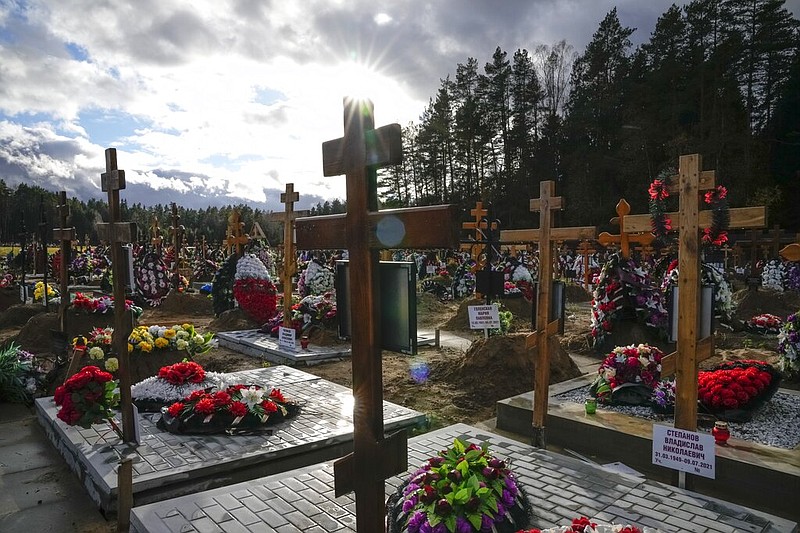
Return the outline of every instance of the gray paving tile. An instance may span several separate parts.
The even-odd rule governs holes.
[[[528,493],[534,512],[532,527],[542,528],[568,524],[573,517],[584,515],[599,521],[632,522],[637,525],[658,528],[665,532],[674,531],[708,532],[757,531],[793,532],[795,523],[701,495],[613,472],[570,458],[512,443],[501,436],[485,434],[462,423],[409,440],[409,471],[416,469],[423,461],[449,445],[455,437],[478,443],[487,440],[496,455],[510,459],[520,483]],[[250,481],[246,485],[251,494],[274,495],[289,489],[302,497],[290,503],[277,496],[262,499],[269,508],[257,514],[266,532],[310,531],[355,531],[355,508],[352,495],[334,498],[332,464],[325,463]],[[181,508],[183,502],[243,491],[246,484],[241,484],[134,508],[132,519],[139,533],[155,533],[166,530],[168,509]],[[404,479],[405,475],[386,480],[387,498]],[[547,477],[559,482],[559,486],[550,486],[536,472],[558,472],[558,477]],[[597,479],[605,479],[611,488],[593,482]],[[314,494],[316,499],[309,498],[307,494]]]

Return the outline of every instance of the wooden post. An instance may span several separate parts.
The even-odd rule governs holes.
[[[297,265],[294,241],[294,220],[300,217],[308,215],[309,211],[294,211],[294,203],[299,201],[299,193],[294,191],[294,183],[287,183],[285,192],[280,194],[280,201],[285,204],[285,213],[271,213],[266,219],[272,221],[278,221],[283,223],[284,235],[283,274],[282,273],[284,327],[291,327],[292,287],[292,278],[296,272]]]
[[[475,243],[464,243],[461,247],[462,250],[470,251],[472,259],[477,262],[480,256],[482,248],[480,242],[482,239],[482,228],[482,220],[485,223],[488,211],[484,206],[482,201],[478,201],[473,209],[469,211],[474,220],[469,222],[462,223],[462,229],[470,230],[474,231],[474,238]]]
[[[119,361],[119,370],[120,408],[122,416],[123,441],[128,442],[135,442],[135,422],[133,418],[131,387],[130,359],[127,347],[133,324],[132,312],[125,310],[125,260],[121,243],[131,241],[132,229],[130,224],[120,222],[120,191],[126,187],[124,170],[118,170],[116,148],[105,149],[106,171],[101,176],[102,191],[108,193],[109,213],[109,223],[98,223],[98,231],[102,236],[101,238],[111,246],[112,258],[113,287],[115,324],[112,339],[112,345]]]
[[[653,233],[647,232],[630,234],[620,229],[620,235],[613,235],[607,232],[600,233],[597,240],[602,245],[607,246],[613,243],[618,243],[620,246],[620,252],[623,258],[627,259],[630,258],[630,243],[632,242],[644,245],[648,245],[652,243],[654,239]],[[630,214],[631,208],[628,202],[623,197],[616,206],[616,212],[618,216],[611,219],[610,223],[623,227],[623,222],[625,217]]]
[[[53,230],[53,238],[61,243],[60,285],[61,297],[61,303],[59,307],[59,324],[61,333],[66,331],[66,311],[70,305],[69,284],[69,280],[68,269],[71,258],[71,249],[72,241],[75,237],[75,229],[71,227],[67,227],[68,219],[70,212],[67,200],[66,191],[60,191],[59,196],[59,204],[57,208],[59,215],[60,227]]]
[[[234,209],[228,219],[227,236],[223,243],[227,248],[228,255],[235,253],[237,257],[242,257],[244,251],[244,247],[249,241],[249,235],[243,232],[244,224],[241,220],[238,210]]]
[[[583,257],[583,278],[584,286],[588,291],[591,284],[590,261],[590,255],[597,251],[591,247],[588,240],[583,240],[577,249]]]
[[[181,216],[178,213],[178,209],[176,204],[174,201],[171,205],[171,218],[172,224],[169,231],[172,232],[174,253],[173,280],[173,287],[176,291],[180,286],[180,266],[182,245],[185,228],[184,226],[179,224]]]
[[[152,221],[150,229],[151,235],[151,242],[154,247],[156,252],[160,254],[163,240],[163,237],[162,237],[158,219],[155,216]]]
[[[378,211],[377,184],[377,167],[402,162],[401,128],[397,123],[374,129],[372,102],[345,98],[344,103],[344,137],[322,143],[324,176],[346,175],[347,215],[334,215],[296,219],[295,223],[298,249],[349,249],[350,290],[353,391],[354,452],[334,463],[336,496],[355,490],[357,532],[373,533],[385,530],[385,478],[407,469],[407,438],[403,431],[385,439],[383,424],[383,411],[378,263],[378,250],[390,248],[454,248],[458,240],[457,228],[451,221],[455,219],[454,207],[442,206]]]

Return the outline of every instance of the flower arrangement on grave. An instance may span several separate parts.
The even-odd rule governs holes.
[[[0,288],[5,288],[10,287],[13,285],[14,281],[14,277],[11,273],[7,273],[1,276],[0,277]]]
[[[591,333],[594,346],[601,346],[606,337],[612,330],[614,321],[624,318],[627,312],[628,317],[634,317],[649,327],[662,331],[666,326],[668,314],[664,306],[664,296],[653,283],[649,271],[645,270],[633,259],[625,259],[617,253],[610,256],[601,271],[592,294],[591,308],[592,306]]]
[[[709,206],[712,213],[712,225],[702,230],[701,242],[706,245],[721,246],[728,241],[727,231],[730,223],[730,217],[727,198],[728,190],[723,186],[719,185],[703,194],[703,202]],[[666,216],[667,211],[666,202],[670,196],[668,178],[663,176],[652,182],[648,190],[652,232],[658,245],[663,246],[670,243],[668,234],[673,229],[671,219]]]
[[[593,383],[589,393],[603,403],[631,405],[641,405],[650,403],[652,393],[660,379],[661,369],[661,360],[664,356],[663,352],[656,347],[644,344],[615,347],[598,368],[598,376]]]
[[[561,526],[544,529],[539,529],[521,530],[516,533],[656,533],[658,530],[646,527],[642,529],[632,525],[610,524],[601,524],[590,520],[586,517],[573,518],[571,525],[567,526]]]
[[[794,377],[800,373],[800,311],[799,311],[788,316],[780,330],[778,337],[778,350],[780,357],[780,367],[782,371]]]
[[[162,367],[156,376],[152,376],[134,384],[131,388],[132,399],[141,412],[160,412],[162,407],[181,400],[197,390],[204,390],[219,386],[224,380],[225,374],[205,371],[202,366],[195,362],[185,360],[169,366]]]
[[[70,306],[71,310],[83,313],[90,314],[95,313],[100,314],[113,313],[114,307],[114,300],[113,296],[109,296],[103,295],[98,297],[88,296],[80,292],[76,292]],[[143,311],[141,307],[136,306],[132,301],[125,299],[125,309],[133,312],[133,316],[137,319],[141,316]]]
[[[784,266],[782,262],[778,260],[771,260],[765,264],[761,275],[763,288],[773,290],[779,292],[783,292],[784,288],[784,279],[786,274]]]
[[[460,264],[456,268],[453,275],[453,281],[451,287],[453,298],[463,298],[472,295],[475,290],[475,276],[474,271],[476,264],[473,259],[467,258]]]
[[[750,330],[764,335],[769,334],[778,335],[783,324],[783,320],[777,315],[766,313],[752,316],[747,322],[747,326]]]
[[[455,439],[451,447],[430,458],[417,469],[388,501],[387,506],[389,510],[388,530],[393,533],[399,532],[418,533],[432,532],[451,533],[494,531],[501,533],[516,531],[528,525],[530,513],[529,503],[507,462],[493,455],[486,444],[479,446]]]
[[[198,281],[211,281],[215,273],[219,269],[219,265],[215,262],[211,260],[203,258],[199,256],[194,259],[192,279]]]
[[[135,327],[129,337],[128,342],[128,351],[134,353],[138,352],[149,353],[155,350],[167,350],[186,351],[190,358],[204,353],[212,348],[213,332],[199,333],[192,324],[186,323],[169,327],[156,325]]]
[[[45,292],[45,284],[40,281],[35,284],[33,293],[35,302],[43,300]],[[47,284],[46,288],[48,300],[54,298],[58,295],[58,291],[51,284]]]
[[[253,254],[245,254],[237,263],[233,287],[233,294],[240,308],[260,324],[264,324],[275,315],[277,303],[277,290],[263,262]]]
[[[663,414],[671,414],[674,410],[676,395],[676,383],[674,378],[663,380],[657,382],[652,392],[651,401],[651,405],[654,411]]]
[[[701,264],[701,283],[705,285],[714,285],[715,315],[729,320],[732,316],[735,309],[731,287],[723,273],[713,266],[705,263]],[[679,272],[677,267],[678,261],[673,259],[668,266],[661,285],[662,291],[667,292],[670,286],[677,285]]]
[[[119,433],[119,429],[114,422],[112,409],[116,408],[119,404],[120,399],[118,387],[111,374],[102,370],[95,366],[87,366],[66,380],[64,384],[55,390],[54,399],[56,405],[61,407],[56,416],[69,425],[77,425],[88,430],[93,424],[107,422]]]
[[[313,295],[319,295],[334,290],[334,274],[332,270],[321,263],[318,259],[315,258],[308,262],[307,266],[300,276],[300,280],[298,280],[298,291],[302,296]],[[302,279],[302,290],[300,284]]]
[[[87,252],[82,252],[75,255],[68,266],[69,275],[77,280],[84,283],[88,282],[92,275],[93,271],[91,253]]]
[[[791,263],[785,263],[785,270],[786,274],[785,279],[785,286],[786,290],[800,291],[800,263],[795,262]]]
[[[165,264],[160,255],[156,251],[152,250],[145,253],[139,261],[135,261],[134,266],[134,275],[136,279],[137,289],[142,295],[145,300],[150,306],[155,307],[159,306],[170,292],[169,273]]]
[[[298,302],[292,305],[292,315],[291,320],[292,326],[296,331],[298,336],[306,332],[314,325],[326,328],[330,328],[336,325],[337,310],[335,292],[331,291],[317,296],[311,295],[303,298]],[[283,311],[281,310],[265,324],[263,330],[268,332],[274,337],[278,337],[279,329],[283,324]]]
[[[233,288],[236,271],[237,259],[236,255],[231,255],[223,261],[219,269],[214,275],[212,283],[212,306],[215,316],[218,316],[224,312],[234,308],[235,302],[233,292]]]
[[[300,405],[287,400],[278,388],[267,389],[256,385],[235,384],[230,386],[194,391],[180,401],[173,403],[168,407],[162,408],[162,416],[158,423],[158,427],[173,433],[190,434],[251,432],[261,430],[296,416],[300,410]]]
[[[23,403],[29,403],[44,387],[44,380],[46,373],[43,367],[33,354],[22,349],[13,343],[0,349],[0,402]]]
[[[778,388],[780,380],[780,373],[766,362],[757,360],[740,360],[721,363],[708,371],[701,371],[698,375],[698,400],[703,408],[723,420],[741,422],[749,420],[755,410],[769,400]]]

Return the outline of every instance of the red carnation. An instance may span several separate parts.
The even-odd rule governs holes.
[[[233,416],[237,417],[241,417],[245,416],[248,412],[247,405],[241,402],[237,401],[232,403],[231,403],[229,407],[229,411]]]
[[[197,402],[195,406],[195,410],[199,413],[208,415],[214,413],[215,409],[215,405],[214,401],[210,398],[206,397]]]
[[[174,402],[167,410],[168,414],[174,418],[177,418],[185,407],[183,403],[179,402]]]
[[[269,400],[264,400],[261,404],[261,405],[266,413],[273,413],[277,411],[277,405],[273,402]]]

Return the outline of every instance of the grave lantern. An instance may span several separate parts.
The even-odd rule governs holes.
[[[714,285],[709,284],[701,286],[700,303],[700,325],[699,338],[702,339],[706,338],[713,334],[714,298]],[[669,342],[677,342],[678,336],[678,314],[679,296],[678,285],[672,284],[668,293],[668,302],[667,307],[669,315],[668,330],[668,338]]]

